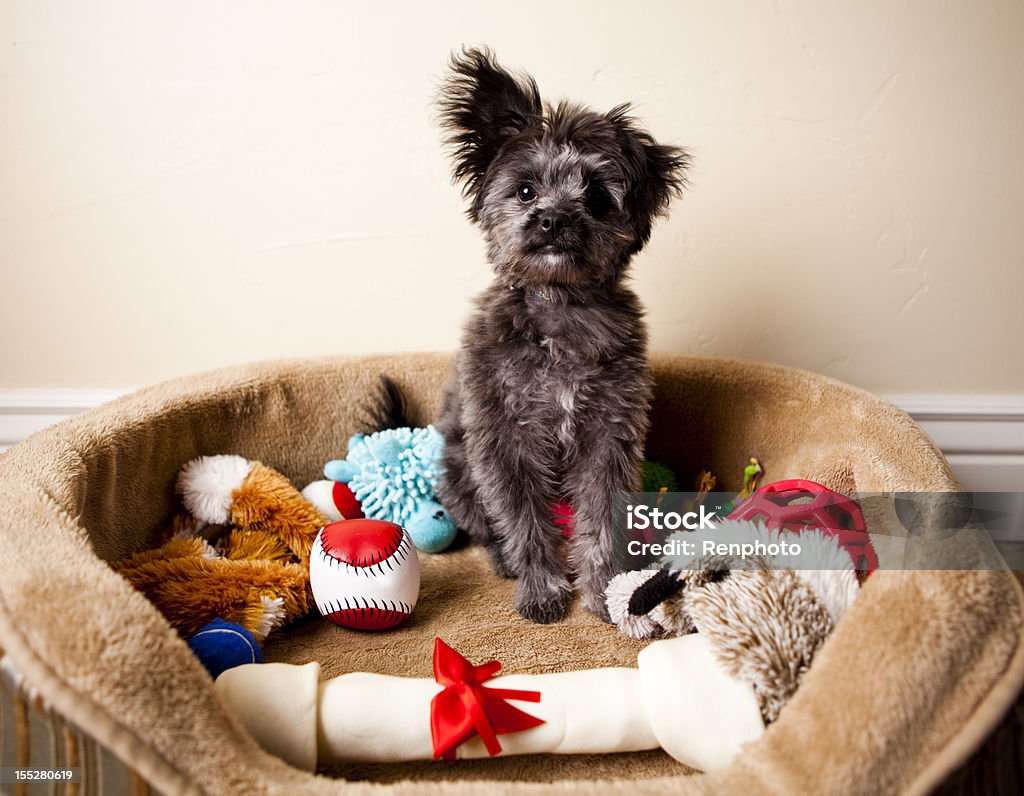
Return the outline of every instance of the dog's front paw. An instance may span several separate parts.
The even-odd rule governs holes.
[[[526,580],[520,580],[514,602],[515,609],[525,618],[538,624],[549,624],[561,621],[568,612],[572,599],[572,592],[567,583],[532,584]]]
[[[583,594],[582,601],[584,607],[603,621],[608,623],[612,623],[604,593],[597,594]]]

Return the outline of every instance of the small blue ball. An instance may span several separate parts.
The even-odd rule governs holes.
[[[254,635],[242,626],[217,618],[198,630],[188,641],[190,648],[214,679],[227,669],[250,663],[261,663],[263,659],[262,650]]]

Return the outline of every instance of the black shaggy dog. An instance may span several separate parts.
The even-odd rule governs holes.
[[[488,51],[471,49],[453,57],[441,98],[441,117],[453,151],[454,173],[471,202],[468,215],[483,231],[496,280],[478,299],[476,312],[467,325],[438,426],[447,440],[441,498],[458,525],[487,548],[500,575],[518,578],[514,607],[526,618],[543,624],[561,620],[570,606],[574,581],[587,609],[607,619],[603,595],[612,574],[613,502],[617,490],[637,491],[652,387],[646,360],[646,331],[638,298],[624,285],[629,261],[648,241],[652,223],[681,189],[687,157],[683,150],[658,144],[631,119],[625,104],[603,114],[572,104],[542,105],[534,79],[505,72]],[[553,519],[552,506],[566,499],[575,510],[575,527],[569,542]]]

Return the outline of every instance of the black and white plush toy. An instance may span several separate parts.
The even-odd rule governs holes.
[[[778,551],[782,539],[798,540],[799,554],[758,553],[751,555],[699,555],[703,540],[700,532],[675,536],[688,541],[695,554],[664,560],[661,569],[624,572],[611,580],[606,593],[609,615],[624,634],[637,639],[653,639],[699,633],[705,635],[718,662],[732,675],[748,683],[757,695],[764,722],[774,721],[812,663],[812,659],[856,597],[860,585],[849,555],[830,534],[811,529],[796,537],[747,521],[726,521],[713,531],[716,544],[754,544],[758,550]]]

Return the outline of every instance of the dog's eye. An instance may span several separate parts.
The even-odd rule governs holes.
[[[516,195],[520,203],[524,204],[528,204],[535,200],[537,196],[536,190],[532,184],[524,183],[518,187]]]
[[[606,187],[597,181],[592,181],[587,184],[585,192],[585,202],[590,213],[596,218],[601,217],[611,209],[612,203],[611,197]]]

